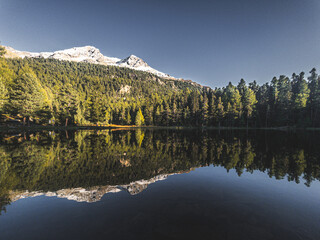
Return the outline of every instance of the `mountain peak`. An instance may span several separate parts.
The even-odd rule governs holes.
[[[135,55],[131,54],[128,58],[139,58]]]
[[[117,58],[104,56],[99,49],[93,46],[87,45],[89,46],[75,47],[63,50],[52,52],[42,52],[38,53],[34,52],[19,51],[14,49],[10,47],[6,47],[7,52],[6,57],[12,58],[16,57],[25,58],[25,57],[32,58],[51,58],[59,60],[73,61],[78,62],[87,62],[97,64],[106,65],[110,65],[129,68],[136,70],[148,72],[156,75],[160,77],[175,79],[169,75],[152,68],[143,60],[135,55],[131,55],[125,59],[121,59]]]
[[[98,61],[98,63],[100,59],[104,57],[100,52],[100,50],[92,46],[85,46],[83,47],[75,47],[68,49],[57,51],[52,53],[51,57],[58,59],[74,61],[82,61],[89,60],[85,58],[87,58],[92,59],[94,64],[94,61]]]
[[[75,47],[69,49],[61,50],[59,51],[71,51],[86,52],[99,52],[101,51],[97,48],[93,46],[91,46],[87,45],[89,46]]]
[[[134,55],[130,55],[130,56],[120,61],[119,60],[119,65],[125,67],[127,65],[128,67],[137,68],[142,68],[142,67],[146,68],[150,67],[147,63],[140,58]]]

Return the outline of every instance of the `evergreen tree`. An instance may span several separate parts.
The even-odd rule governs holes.
[[[243,96],[244,103],[244,107],[246,114],[247,126],[248,128],[249,119],[252,115],[254,108],[254,107],[257,102],[255,93],[250,88],[246,88],[244,92],[244,98]]]
[[[221,122],[223,119],[225,115],[224,108],[221,98],[220,96],[218,99],[216,110],[216,114],[218,119],[219,128],[221,126]]]
[[[126,114],[126,123],[127,125],[131,125],[131,116],[130,109],[127,109]]]
[[[154,120],[155,118],[155,123],[156,125],[160,125],[161,123],[161,109],[159,104],[156,108],[155,115]]]
[[[11,107],[9,103],[9,98],[10,98],[8,89],[12,83],[13,79],[17,77],[15,75],[14,73],[9,67],[4,59],[0,57],[0,117],[1,119],[1,114],[6,111],[6,107],[10,112]]]
[[[256,95],[259,90],[259,86],[256,81],[255,79],[253,82],[249,83],[249,87],[252,91],[253,89],[254,94],[255,93]]]
[[[110,113],[111,111],[108,107],[105,112],[104,122],[107,124],[110,124],[112,122],[112,118]]]
[[[57,108],[58,110],[56,114],[55,119],[57,119],[60,125],[63,125],[68,126],[69,123],[73,123],[74,122],[74,118],[77,113],[79,106],[80,103],[79,98],[76,92],[72,87],[70,84],[67,84],[62,87],[60,92],[59,93],[59,94],[55,100],[57,104]],[[92,107],[93,103],[91,101],[92,105],[90,106],[92,110]],[[90,115],[92,112],[91,110]]]
[[[6,87],[2,81],[0,79],[0,115],[3,112],[4,108],[4,106],[7,102],[9,97],[7,88]]]
[[[238,90],[241,96],[243,96],[244,93],[246,89],[247,88],[246,83],[244,79],[241,79],[237,87]]]
[[[279,91],[278,96],[278,104],[279,106],[278,110],[279,122],[280,122],[285,125],[289,124],[291,106],[292,94],[292,90],[291,83],[288,77],[281,75],[278,82],[278,87]]]
[[[169,104],[165,101],[164,102],[164,111],[162,113],[162,121],[163,125],[168,126],[169,126],[169,125],[171,118],[171,112]]]
[[[208,121],[208,110],[209,106],[208,101],[207,94],[204,94],[203,98],[202,103],[201,115],[202,125],[207,125]]]
[[[144,124],[145,120],[141,110],[141,108],[138,109],[140,110],[138,110],[136,115],[135,124],[136,126],[140,126]]]
[[[183,117],[184,117],[183,121],[185,125],[189,125],[190,123],[191,112],[190,111],[189,106],[187,106],[184,110],[184,112]]]
[[[216,108],[215,100],[215,96],[212,92],[210,95],[209,108],[209,113],[210,125],[213,125],[217,119]]]
[[[48,103],[47,99],[48,99],[46,90],[44,89],[39,81],[35,75],[27,69],[24,69],[25,72],[21,74],[18,78],[14,79],[14,81],[10,89],[9,88],[10,94],[10,103],[12,113],[22,115],[25,124],[26,118],[30,119],[30,117],[36,117],[36,113],[44,108]]]
[[[242,107],[241,100],[241,96],[238,89],[234,86],[233,87],[231,81],[225,89],[223,95],[224,96],[223,101],[226,105],[227,113],[227,117],[229,124],[233,124],[234,120],[239,119],[237,118],[241,117]]]
[[[145,121],[147,125],[153,125],[153,106],[148,104],[145,108],[145,112],[144,110],[145,116],[144,114],[145,118]]]
[[[257,108],[256,114],[258,122],[259,125],[261,126],[268,127],[268,122],[270,111],[270,101],[269,97],[270,97],[271,88],[268,83],[266,83],[260,87],[256,95],[257,101],[257,105],[256,110]]]
[[[172,109],[171,114],[172,124],[175,125],[177,124],[178,118],[177,105],[175,100],[173,97],[172,105]]]
[[[74,116],[75,124],[80,125],[84,125],[88,124],[88,122],[85,118],[84,111],[82,104],[80,103],[77,107],[77,111],[75,117]]]
[[[294,74],[293,73],[292,80],[293,104],[294,118],[295,122],[299,122],[299,125],[304,123],[301,122],[306,121],[306,120],[304,116],[306,115],[306,111],[305,111],[309,97],[310,93],[310,89],[308,88],[308,84],[306,80],[304,78],[304,74],[303,72],[298,76]]]
[[[313,68],[310,72],[311,75],[310,76],[308,79],[308,86],[310,90],[310,97],[308,102],[310,114],[310,118],[312,122],[312,126],[320,126],[319,119],[320,121],[318,114],[319,116],[320,110],[320,78],[318,74],[317,73],[315,68]]]

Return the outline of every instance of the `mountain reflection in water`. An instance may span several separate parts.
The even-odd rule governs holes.
[[[35,192],[23,191],[12,191],[10,194],[10,200],[13,202],[24,198],[41,196],[43,195],[48,197],[52,197],[65,198],[69,200],[73,200],[79,202],[95,202],[100,201],[103,196],[108,193],[115,193],[123,190],[127,191],[130,195],[135,195],[141,192],[146,189],[148,185],[154,183],[158,181],[165,180],[170,174],[163,174],[154,177],[148,180],[140,180],[126,185],[108,186],[94,186],[86,189],[79,187],[80,188],[63,189],[53,192],[33,191]]]
[[[211,165],[224,167],[228,171],[234,168],[239,176],[245,171],[250,172],[257,170],[267,173],[271,177],[278,179],[285,178],[289,181],[302,182],[307,186],[320,177],[320,149],[316,143],[319,134],[314,133],[302,134],[273,131],[201,131],[191,130],[187,131],[171,130],[143,130],[139,129],[128,131],[74,131],[22,133],[14,135],[6,134],[1,135],[0,142],[0,195],[2,210],[11,202],[23,198],[42,195],[66,198],[71,200],[91,202],[98,201],[105,193],[126,190],[131,194],[136,194],[144,190],[149,184],[166,178],[168,174],[181,173],[198,167]]]

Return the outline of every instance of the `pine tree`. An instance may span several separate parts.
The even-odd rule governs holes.
[[[279,91],[278,96],[278,103],[279,107],[278,110],[279,121],[283,124],[288,125],[289,121],[290,112],[291,106],[292,94],[292,90],[291,83],[288,77],[281,75],[278,82],[278,87]]]
[[[253,82],[249,83],[249,88],[252,90],[254,90],[252,91],[256,94],[259,90],[259,86],[256,81],[255,79]]]
[[[106,124],[110,124],[112,121],[111,112],[110,114],[111,111],[108,107],[105,112],[104,121]]]
[[[209,114],[210,124],[213,124],[217,118],[216,111],[215,96],[212,92],[210,95],[209,108]]]
[[[191,91],[190,100],[189,99],[190,103],[191,104],[189,104],[192,117],[193,118],[192,121],[195,125],[198,125],[199,118],[198,115],[199,107],[199,103],[198,92],[193,91],[192,93]]]
[[[183,121],[185,125],[189,125],[190,123],[191,112],[190,111],[189,106],[187,106],[184,110],[183,117]]]
[[[12,84],[13,79],[17,77],[15,75],[14,73],[9,67],[4,58],[1,58],[1,55],[0,58],[0,114],[4,112],[9,112],[5,110],[11,110],[12,106],[9,103],[9,97],[10,99],[9,93],[9,89]],[[0,117],[1,119],[1,114]]]
[[[145,120],[141,110],[141,108],[138,109],[140,110],[138,110],[136,115],[135,124],[136,126],[140,126],[144,124]]]
[[[218,120],[219,128],[221,125],[220,126],[221,122],[223,119],[225,115],[224,108],[221,98],[220,96],[218,99],[216,110],[218,112],[216,113]]]
[[[307,122],[304,116],[305,116],[307,112],[306,111],[307,102],[309,98],[310,94],[310,90],[309,90],[307,81],[304,78],[304,72],[301,72],[300,75],[293,74],[292,77],[292,91],[293,95],[292,97],[293,101],[293,105],[294,117],[295,123],[302,124],[306,123]]]
[[[172,109],[171,114],[172,124],[175,125],[177,124],[178,116],[177,110],[177,106],[175,101],[173,98],[172,105]]]
[[[254,107],[257,102],[255,93],[250,88],[246,88],[244,92],[243,101],[244,99],[244,108],[246,113],[247,127],[248,127],[249,118],[251,117],[254,109]]]
[[[171,112],[169,104],[165,101],[164,102],[164,111],[162,113],[162,121],[164,125],[168,126],[171,120]]]
[[[6,87],[2,81],[0,79],[0,115],[3,112],[4,108],[4,106],[7,102],[9,97],[7,88]]]
[[[202,104],[201,115],[202,125],[207,125],[208,121],[208,107],[209,109],[208,99],[206,94],[205,93],[203,97]]]
[[[145,108],[145,121],[147,125],[153,125],[153,106],[148,104]]]
[[[266,83],[260,87],[256,95],[257,101],[256,113],[255,115],[257,116],[258,124],[261,126],[268,127],[268,123],[270,108],[270,99],[269,101],[270,93],[271,89],[268,83]]]
[[[160,125],[161,123],[161,109],[159,104],[156,108],[154,119],[155,125]]]
[[[310,111],[310,118],[312,122],[312,126],[317,126],[317,124],[320,125],[318,119],[319,121],[318,116],[320,112],[320,77],[317,73],[315,68],[313,68],[310,72],[311,76],[308,79],[308,84],[310,91],[310,95],[308,103]]]
[[[242,111],[241,96],[238,89],[234,86],[233,87],[231,81],[225,89],[223,95],[223,100],[227,107],[227,116],[229,123],[232,122],[240,117]]]
[[[25,73],[24,73],[14,80],[14,84],[12,86],[9,90],[10,96],[10,103],[12,113],[16,114],[20,114],[24,119],[24,124],[26,119],[26,118],[35,117],[39,111],[47,105],[48,101],[47,93],[37,78],[34,73],[30,72],[29,69],[24,69]]]
[[[126,123],[127,125],[131,125],[131,118],[130,109],[127,109],[126,114]]]
[[[85,125],[87,122],[84,116],[84,112],[82,104],[79,104],[77,107],[77,111],[75,117],[74,116],[75,124],[80,125]]]
[[[63,125],[68,126],[69,123],[73,123],[74,122],[74,118],[77,113],[79,104],[80,104],[79,98],[77,93],[72,87],[70,84],[65,84],[61,89],[56,99],[58,111],[54,119],[58,119],[60,125]],[[93,108],[93,102],[91,101],[89,116],[89,120],[92,116]]]
[[[246,83],[244,79],[241,79],[237,87],[238,90],[241,96],[243,96],[244,93],[246,89],[247,88]]]

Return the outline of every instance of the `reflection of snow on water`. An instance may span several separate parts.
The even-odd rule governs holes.
[[[131,194],[131,195],[135,195],[141,192],[147,188],[149,184],[150,184],[167,179],[168,176],[174,174],[162,174],[152,178],[148,180],[144,180],[144,179],[136,181],[126,185],[106,186],[98,186],[87,188],[80,188],[62,189],[55,192],[50,192],[52,191],[47,192],[37,191],[31,192],[27,191],[23,192],[12,192],[10,197],[12,202],[22,199],[26,198],[42,196],[64,198],[79,202],[95,202],[100,201],[105,194],[110,193],[115,193],[124,190]]]

